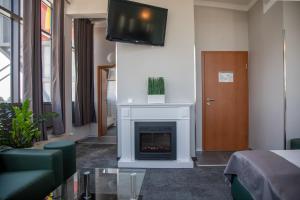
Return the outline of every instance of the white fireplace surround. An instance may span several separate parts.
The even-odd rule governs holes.
[[[191,108],[192,104],[120,104],[118,108],[120,115],[118,127],[119,136],[118,141],[121,142],[120,149],[121,147],[121,157],[118,163],[118,167],[123,168],[193,168],[193,162],[191,158],[190,147],[191,138],[190,137],[190,129],[191,123],[190,119],[191,115]],[[135,160],[135,135],[134,130],[135,122],[176,122],[177,136],[177,160],[153,160]]]

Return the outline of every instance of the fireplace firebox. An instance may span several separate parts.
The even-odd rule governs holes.
[[[135,159],[138,160],[176,160],[176,122],[135,122]]]

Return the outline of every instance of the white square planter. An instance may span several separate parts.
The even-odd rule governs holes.
[[[148,104],[164,104],[165,102],[165,95],[148,95]]]

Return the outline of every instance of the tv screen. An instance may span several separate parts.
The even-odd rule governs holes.
[[[168,10],[163,8],[147,5],[130,1],[122,0],[109,0],[108,13],[107,39],[111,41],[127,42],[130,43],[145,44],[157,46],[164,46],[166,27]]]

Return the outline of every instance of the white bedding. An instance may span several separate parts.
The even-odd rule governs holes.
[[[300,150],[273,150],[272,152],[282,157],[295,165],[300,168]]]

